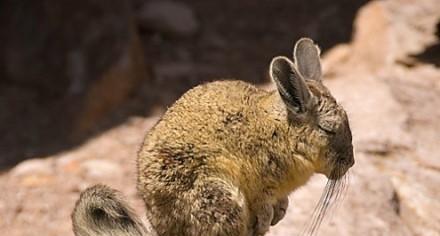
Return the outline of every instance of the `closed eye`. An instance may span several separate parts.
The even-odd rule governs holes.
[[[328,135],[335,135],[336,133],[336,132],[332,130],[321,125],[318,125],[318,128],[323,131]]]

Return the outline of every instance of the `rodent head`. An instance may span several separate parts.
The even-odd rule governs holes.
[[[326,87],[322,84],[321,75],[320,50],[309,38],[302,38],[296,42],[293,54],[294,58],[294,62],[285,57],[280,56],[273,59],[270,66],[270,76],[275,83],[282,101],[287,109],[287,115],[288,125],[292,127],[292,136],[296,135],[296,138],[301,140],[302,144],[297,147],[302,154],[312,162],[316,172],[325,174],[329,179],[338,179],[345,174],[348,169],[354,164],[352,137],[347,116],[343,108],[339,105]]]

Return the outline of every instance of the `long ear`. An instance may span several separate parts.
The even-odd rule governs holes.
[[[304,77],[305,79],[314,80],[320,81],[322,73],[321,71],[320,54],[320,50],[318,46],[314,44],[312,40],[308,38],[302,38],[296,42],[293,53],[295,62],[299,71]]]
[[[302,113],[306,112],[309,101],[311,96],[308,88],[306,85],[304,80],[295,68],[294,64],[286,57],[279,56],[274,58],[271,62],[270,69],[270,76],[277,86],[280,95],[286,105],[288,109],[296,113]]]

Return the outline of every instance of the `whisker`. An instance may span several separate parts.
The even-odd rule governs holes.
[[[339,203],[343,202],[345,198],[347,195],[350,182],[350,171],[348,170],[343,177],[344,178],[343,181],[343,185],[341,189],[341,194],[340,198]]]
[[[312,214],[312,219],[311,221],[301,234],[302,235],[306,234],[309,235],[314,235],[319,227],[325,215],[332,196],[333,195],[334,187],[335,186],[334,181],[330,180],[329,180],[326,185],[323,193],[319,201]]]
[[[332,210],[332,213],[335,213],[339,208],[343,202],[347,193],[348,183],[348,173],[345,174],[345,175],[341,177],[341,178],[338,182],[337,190],[337,194],[335,198],[335,203]]]
[[[344,170],[339,168],[335,168],[332,172],[330,177],[327,182],[323,192],[319,200],[312,213],[310,222],[306,226],[302,231],[300,235],[308,235],[312,236],[316,234],[322,222],[330,211],[330,216],[332,216],[336,209],[339,208],[340,204],[345,197],[347,190],[349,182],[349,172],[342,176]],[[339,179],[333,178],[335,177],[339,177]]]
[[[320,199],[315,207],[311,216],[311,220],[309,224],[304,228],[300,235],[304,235],[308,232],[309,232],[314,229],[315,222],[317,219],[318,212],[320,212],[323,204],[324,199],[326,198],[328,186],[329,183],[327,182],[323,193],[320,198]]]

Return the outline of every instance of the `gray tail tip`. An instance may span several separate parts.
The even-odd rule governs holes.
[[[72,218],[73,228],[76,236],[86,236],[113,235],[119,231],[119,235],[142,236],[147,235],[144,227],[133,211],[125,201],[120,192],[102,184],[98,184],[84,190],[81,194],[72,213]],[[130,232],[130,234],[125,233]]]

